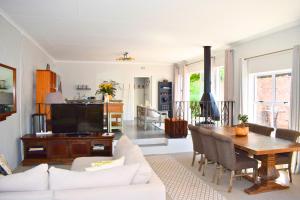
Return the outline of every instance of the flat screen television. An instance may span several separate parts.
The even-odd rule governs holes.
[[[70,133],[77,134],[88,133],[103,132],[103,104],[51,104],[51,117],[52,133]]]

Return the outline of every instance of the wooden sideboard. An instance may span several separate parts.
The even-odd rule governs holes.
[[[31,134],[24,135],[21,139],[23,141],[23,145],[24,159],[22,163],[24,165],[33,165],[42,163],[57,164],[70,164],[74,159],[78,157],[97,156],[112,156],[112,148],[113,136],[104,136],[100,133],[96,134],[81,135],[71,134],[56,134],[44,136],[38,136]]]

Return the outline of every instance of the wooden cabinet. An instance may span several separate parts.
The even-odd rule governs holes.
[[[180,119],[172,118],[169,118],[165,119],[165,134],[170,138],[179,138],[186,137],[187,135],[188,130],[187,129],[187,121]]]
[[[51,114],[50,113],[50,106],[45,104],[45,101],[48,94],[52,92],[56,92],[57,85],[56,84],[56,73],[52,71],[48,70],[37,70],[36,73],[36,112],[41,114],[45,114],[47,115],[47,119],[50,119]]]
[[[20,139],[23,141],[23,146],[24,156],[23,165],[32,165],[41,163],[60,164],[70,164],[72,160],[78,157],[97,156],[112,156],[112,148],[113,136],[103,136],[99,133],[94,134],[87,135],[83,136],[77,135],[56,134],[48,136],[38,136],[30,134],[24,136]]]

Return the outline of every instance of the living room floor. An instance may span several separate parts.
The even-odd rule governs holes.
[[[229,175],[228,171],[223,177],[219,186],[211,182],[213,174],[214,169],[214,165],[208,165],[207,170],[206,176],[202,176],[200,172],[199,174],[198,167],[199,166],[195,161],[195,164],[192,168],[191,164],[192,158],[192,153],[179,153],[177,154],[170,154],[185,167],[203,180],[213,188],[219,192],[223,195],[229,200],[231,199],[234,200],[282,200],[282,199],[289,200],[296,200],[300,199],[300,194],[299,190],[300,182],[300,174],[293,175],[293,182],[290,186],[290,188],[286,190],[276,191],[258,194],[254,195],[250,195],[246,194],[243,190],[248,187],[252,186],[252,183],[242,178],[241,180],[234,180],[233,185],[233,189],[231,193],[227,192],[229,181]],[[281,177],[287,181],[288,181],[287,173],[283,171],[280,171]]]

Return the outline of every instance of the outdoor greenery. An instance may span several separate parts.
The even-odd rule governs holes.
[[[190,101],[200,101],[201,96],[199,95],[202,94],[200,87],[200,82],[201,80],[200,73],[195,73],[190,76]]]

